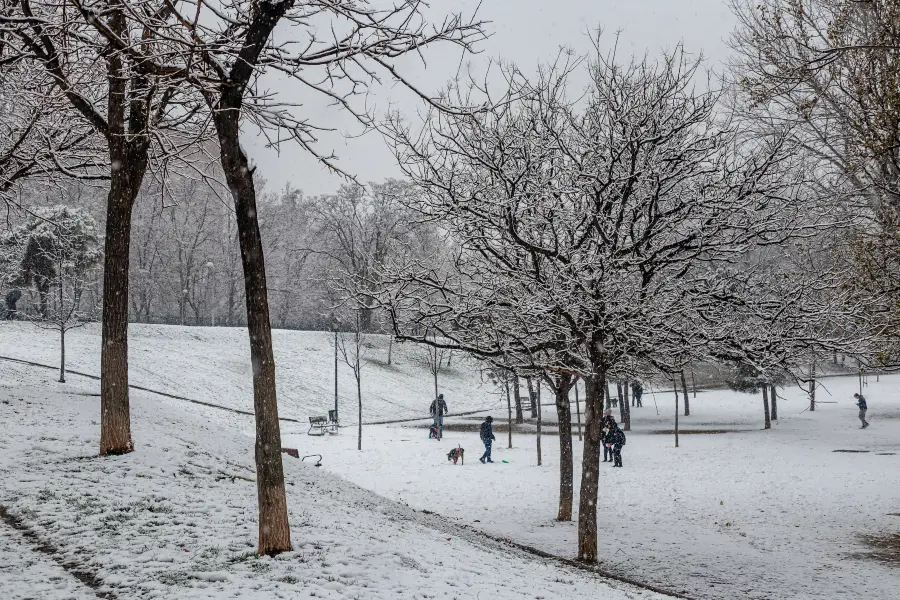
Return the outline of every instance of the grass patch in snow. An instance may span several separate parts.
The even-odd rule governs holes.
[[[900,533],[893,533],[874,535],[864,535],[860,536],[861,541],[870,548],[870,552],[858,553],[856,556],[860,558],[864,558],[896,566],[900,566]]]

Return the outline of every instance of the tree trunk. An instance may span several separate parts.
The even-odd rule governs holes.
[[[581,419],[580,404],[578,382],[577,378],[574,385],[575,390],[576,412],[577,417],[577,421],[578,435],[579,441],[583,441]]]
[[[537,418],[536,391],[535,393],[532,377],[526,377],[527,386],[529,391],[529,398],[530,404],[531,418]]]
[[[101,430],[100,455],[113,455],[129,453],[134,449],[131,433],[130,420],[127,331],[128,327],[128,297],[129,265],[132,209],[135,196],[128,175],[132,168],[124,148],[110,155],[113,162],[120,161],[118,169],[112,169],[107,204],[107,215],[105,235],[101,359]]]
[[[338,367],[338,332],[335,326],[334,339],[334,400],[335,420],[339,422],[339,390]]]
[[[65,374],[66,370],[65,365],[65,327],[64,325],[60,327],[60,375],[59,382],[65,383]]]
[[[682,392],[684,403],[684,416],[690,416],[690,412],[689,397],[684,371],[682,370],[680,374],[681,381],[682,387]]]
[[[630,412],[630,405],[628,401],[628,383],[626,380],[624,389],[623,416],[622,423],[623,421],[623,431],[630,431],[631,427]]]
[[[673,375],[672,379],[675,397],[675,426],[674,430],[675,442],[675,447],[678,448],[679,446],[679,397],[676,380]]]
[[[573,505],[573,454],[571,418],[571,413],[569,399],[569,394],[572,384],[572,376],[568,374],[563,374],[558,377],[555,393],[559,428],[560,458],[560,484],[559,505],[557,521],[571,521]]]
[[[512,417],[512,407],[508,373],[506,373],[504,379],[505,389],[507,402],[508,414],[508,448],[511,449],[512,447],[512,428],[513,424]]]
[[[393,339],[393,335],[389,335],[389,343],[387,360],[387,364],[389,367],[392,363],[392,355]]]
[[[626,378],[623,385],[623,396],[625,404],[631,406],[629,405],[630,399],[630,387],[629,380]]]
[[[776,386],[772,385],[770,389],[771,416],[771,420],[778,420],[777,407],[777,397]]]
[[[357,365],[356,369],[357,371],[356,376],[358,403],[358,451],[361,451],[362,447],[362,426],[363,418],[361,388],[361,374],[359,371],[360,367],[359,362],[361,360],[358,348],[356,357]]]
[[[259,226],[253,173],[239,141],[240,90],[229,86],[223,92],[223,98],[213,115],[219,139],[222,166],[234,201],[245,284],[245,292],[251,361],[253,369],[254,408],[256,424],[256,445],[255,450],[259,512],[258,551],[260,555],[270,555],[291,550],[290,534],[283,471],[275,373],[263,246]]]
[[[625,406],[623,401],[622,403],[622,386],[621,382],[617,380],[616,384],[617,390],[617,401],[619,405],[620,411],[620,423],[625,423]]]
[[[537,460],[537,465],[542,467],[542,449],[541,444],[542,422],[541,415],[542,417],[541,406],[541,379],[538,377],[536,394],[537,398],[537,433],[536,438]]]
[[[611,410],[612,406],[612,395],[609,390],[609,383],[604,379],[602,384],[606,387],[604,391],[606,395],[606,409]],[[586,395],[587,397],[587,390]]]
[[[579,502],[578,537],[578,559],[587,563],[593,563],[597,561],[598,542],[597,519],[597,505],[599,485],[599,479],[601,419],[604,408],[604,401],[607,389],[605,370],[601,370],[585,378],[585,435],[583,452],[581,484]]]
[[[39,314],[41,319],[46,321],[49,317],[49,301],[50,285],[43,276],[36,277],[36,286],[38,294],[39,304]]]
[[[815,376],[816,374],[816,368],[815,359],[811,364],[810,378],[809,387],[809,391],[810,403],[809,408],[811,412],[815,411],[815,404],[816,382]]]
[[[769,388],[768,384],[763,384],[762,389],[762,393],[764,405],[764,429],[771,429],[771,423],[769,403],[769,396],[768,392]]]
[[[524,417],[523,408],[520,390],[520,381],[518,376],[514,371],[513,376],[513,391],[515,403],[515,410],[516,416],[515,421],[518,425],[524,423]]]

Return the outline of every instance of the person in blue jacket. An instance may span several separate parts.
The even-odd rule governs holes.
[[[859,408],[859,412],[858,417],[862,424],[861,429],[866,429],[869,425],[865,418],[867,410],[867,405],[866,400],[864,396],[858,393],[854,394],[854,396],[857,400],[857,405]]]
[[[485,452],[479,460],[483,463],[493,463],[491,456],[491,452],[492,442],[496,439],[492,431],[492,422],[493,420],[491,416],[487,416],[481,425],[480,430],[480,437],[485,447]]]

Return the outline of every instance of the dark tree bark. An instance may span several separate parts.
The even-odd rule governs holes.
[[[559,428],[560,458],[560,484],[559,505],[557,521],[571,521],[573,506],[573,454],[571,413],[569,401],[569,393],[573,384],[574,377],[569,374],[563,374],[556,377],[554,382],[555,400],[558,418]]]
[[[585,378],[585,435],[583,452],[582,473],[579,503],[578,536],[578,559],[587,563],[593,563],[597,561],[598,542],[597,519],[597,506],[599,486],[599,480],[601,420],[607,388],[605,370],[601,370]]]
[[[515,422],[518,424],[524,424],[524,417],[522,401],[520,390],[520,380],[517,374],[514,371],[513,376],[513,391],[515,403]]]
[[[617,380],[616,384],[617,392],[617,401],[619,405],[620,411],[620,418],[619,422],[624,424],[625,420],[625,412],[626,408],[624,402],[622,402],[623,393],[622,392],[622,382]]]
[[[623,396],[625,404],[629,404],[630,393],[630,381],[626,378],[623,385]]]
[[[628,382],[626,381],[624,385],[624,402],[622,402],[622,415],[623,431],[630,431],[631,427],[631,420],[630,405],[628,401]]]
[[[682,392],[684,403],[684,416],[690,416],[690,411],[689,396],[688,389],[686,385],[686,380],[684,371],[682,370],[680,374],[681,381],[682,387]]]
[[[533,379],[532,377],[526,377],[526,381],[529,394],[530,406],[531,418],[537,418],[537,410],[536,393],[534,388]]]
[[[678,448],[679,446],[679,395],[677,386],[677,382],[673,374],[672,378],[675,397],[675,426],[674,430],[675,442],[675,447]]]
[[[111,177],[108,195],[105,243],[101,357],[101,430],[100,455],[129,453],[134,449],[130,427],[130,418],[127,335],[131,224],[133,207],[147,168],[149,147],[147,105],[141,101],[128,102],[129,93],[133,98],[150,89],[148,82],[139,75],[133,75],[128,89],[128,75],[119,54],[111,51],[107,59],[109,81],[107,127]],[[108,22],[111,32],[120,37],[125,35],[126,21],[122,7],[116,3]]]
[[[776,386],[772,385],[770,388],[771,417],[772,420],[778,420],[777,407],[777,397]]]
[[[764,429],[771,429],[771,424],[769,402],[769,393],[768,395],[769,387],[767,384],[763,384],[762,389],[762,393],[764,405]]]
[[[206,91],[205,96],[212,111],[220,148],[221,162],[228,186],[234,201],[244,279],[251,361],[253,366],[254,407],[256,425],[256,460],[259,520],[258,551],[260,555],[270,555],[291,550],[290,534],[283,472],[274,362],[264,255],[258,219],[257,201],[252,169],[240,143],[240,117],[244,93],[252,78],[259,56],[276,24],[293,3],[292,1],[262,3],[246,31],[239,55],[227,77],[218,83],[217,93]]]
[[[816,378],[816,365],[814,360],[811,365],[809,388],[809,392],[810,402],[809,409],[811,412],[815,411]]]
[[[537,421],[537,432],[536,439],[537,461],[537,466],[542,466],[542,447],[541,443],[542,439],[542,418],[540,397],[541,395],[541,380],[539,376],[536,387]]]
[[[583,441],[581,417],[580,404],[578,382],[577,378],[574,383],[576,408],[577,424],[578,435],[579,441]]]
[[[508,448],[512,449],[512,428],[513,426],[511,397],[509,381],[509,373],[505,373],[504,382],[507,402],[508,414]]]

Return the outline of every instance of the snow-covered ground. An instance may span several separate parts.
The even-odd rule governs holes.
[[[900,458],[900,376],[867,379],[870,428],[860,432],[852,394],[859,384],[854,377],[821,379],[816,413],[806,412],[807,396],[797,388],[780,389],[779,420],[770,431],[763,431],[761,398],[724,391],[701,392],[691,400],[692,415],[680,418],[683,429],[730,432],[682,434],[678,450],[671,435],[674,405],[671,395],[645,393],[643,408],[632,410],[634,427],[624,451],[625,469],[604,469],[600,523],[604,569],[699,598],[893,598],[900,587],[898,565],[872,561],[861,538],[900,532]],[[297,540],[327,536],[340,545],[354,542],[350,522],[372,523],[386,548],[369,548],[373,552],[401,549],[450,588],[452,579],[432,563],[436,561],[462,562],[461,570],[482,562],[512,574],[518,588],[501,575],[491,575],[511,596],[484,593],[482,597],[576,597],[569,587],[517,596],[535,583],[521,574],[543,568],[485,547],[485,539],[459,540],[460,532],[441,534],[444,521],[409,512],[331,478],[316,478],[324,469],[391,500],[565,557],[575,554],[575,523],[555,523],[558,482],[558,446],[556,437],[545,436],[543,467],[535,466],[534,435],[516,434],[513,449],[506,449],[506,434],[498,432],[494,465],[479,465],[478,416],[450,418],[443,442],[428,441],[424,423],[364,427],[363,453],[356,451],[355,427],[323,438],[307,437],[304,425],[284,423],[285,446],[323,454],[323,469],[312,473],[287,460]],[[242,591],[258,586],[262,597],[295,593],[273,582],[289,570],[279,561],[228,563],[219,558],[252,549],[254,496],[248,482],[215,481],[217,469],[252,475],[251,445],[232,431],[252,435],[252,419],[135,392],[136,455],[99,464],[89,475],[100,486],[120,484],[115,494],[79,488],[71,493],[91,493],[102,508],[84,508],[88,525],[73,528],[55,501],[30,521],[58,540],[89,534],[82,551],[97,565],[118,553],[147,520],[164,519],[168,538],[221,547],[213,557],[195,557],[194,551],[152,554],[139,573],[126,564],[130,586],[141,580]],[[22,398],[36,404],[32,412],[8,415],[9,406],[0,403],[0,412],[18,439],[0,453],[7,466],[2,494],[22,494],[16,506],[32,509],[44,488],[56,490],[95,462],[63,462],[58,456],[88,455],[96,450],[96,398],[97,382],[73,377],[67,386],[55,383],[53,373],[0,362],[3,400]],[[131,326],[132,383],[247,410],[251,405],[245,330]],[[301,419],[325,411],[332,402],[333,345],[327,333],[275,332],[282,415]],[[404,419],[423,414],[430,402],[432,385],[420,351],[402,346],[391,368],[378,364],[386,348],[375,349],[364,373],[364,420]],[[505,406],[490,385],[481,386],[479,374],[454,357],[454,369],[440,381],[453,411],[487,408],[499,422],[506,416]],[[56,337],[22,324],[0,325],[0,354],[54,364]],[[97,373],[97,330],[77,331],[69,348],[73,368]],[[117,504],[125,512],[126,534],[108,533],[105,515]],[[447,556],[446,537],[466,545],[465,554],[494,557],[457,561]],[[174,510],[146,516],[139,498],[158,496]],[[342,408],[355,406],[349,370],[342,367]],[[386,568],[380,558],[371,566],[350,560],[362,580]],[[467,449],[466,466],[448,464],[445,453],[458,444]],[[215,588],[204,572],[228,571],[231,588]],[[429,533],[392,532],[384,519]],[[398,574],[405,591],[417,588],[419,579]],[[581,448],[576,440],[576,507]],[[573,582],[583,574],[546,575]],[[49,401],[54,407],[43,422],[38,416]],[[334,522],[338,532],[307,525]],[[553,407],[544,407],[545,418],[553,420]],[[323,560],[337,562],[338,550]],[[478,596],[457,590],[461,599]]]
[[[673,435],[654,433],[674,427],[674,401],[671,395],[656,397],[662,416],[657,416],[652,394],[645,395],[643,408],[632,409],[634,427],[624,451],[624,469],[604,469],[599,527],[602,538],[604,569],[701,598],[900,598],[900,564],[883,564],[864,556],[869,552],[860,536],[900,533],[900,375],[868,379],[869,429],[861,431],[852,394],[859,385],[855,377],[824,379],[817,398],[838,404],[821,403],[813,414],[805,410],[808,400],[799,389],[780,389],[779,418],[772,430],[762,431],[762,403],[759,397],[723,391],[702,392],[692,401],[690,418],[681,417],[681,426],[691,430],[733,430],[727,434],[683,434],[676,450]],[[365,453],[356,452],[354,435],[313,438],[303,435],[287,436],[286,443],[323,454],[325,468],[378,493],[559,555],[573,556],[576,545],[576,525],[554,521],[558,494],[558,437],[546,436],[543,441],[543,467],[537,467],[534,435],[514,435],[514,449],[506,449],[506,433],[497,433],[494,466],[476,462],[483,449],[476,433],[447,432],[442,442],[428,441],[426,429],[371,427],[365,428]],[[467,449],[466,466],[452,466],[444,455],[457,444]],[[582,446],[575,440],[577,498]],[[866,450],[850,454],[834,450]],[[493,414],[505,418],[505,410]]]
[[[130,383],[194,399],[252,411],[252,378],[247,330],[238,328],[187,327],[129,324],[129,369]],[[362,374],[364,391],[363,421],[412,418],[426,415],[434,394],[424,349],[410,344],[394,344],[391,366],[387,365],[388,340],[384,335],[367,335]],[[329,333],[273,330],[280,416],[306,421],[308,416],[325,415],[334,405],[334,335]],[[483,383],[472,362],[455,353],[439,375],[440,390],[445,393],[452,413],[499,406],[500,400],[493,386]],[[23,322],[0,324],[0,355],[54,365],[59,361],[58,334]],[[67,333],[67,364],[70,369],[100,375],[100,324],[90,324]],[[352,371],[339,359],[339,391],[342,422],[356,423],[357,402]]]
[[[0,363],[0,417],[5,429],[0,441],[0,504],[38,537],[43,553],[11,527],[0,525],[0,586],[4,598],[83,599],[96,596],[126,599],[164,598],[269,600],[274,598],[391,599],[489,599],[557,598],[662,599],[659,595],[622,584],[611,583],[577,569],[529,556],[467,530],[385,499],[295,459],[284,460],[294,551],[272,559],[255,557],[256,513],[252,440],[185,411],[175,401],[140,392],[132,394],[132,417],[138,445],[136,452],[122,457],[97,458],[99,400],[89,395],[91,383],[48,384],[44,373],[25,366]],[[78,584],[71,572],[89,573],[97,589]]]

